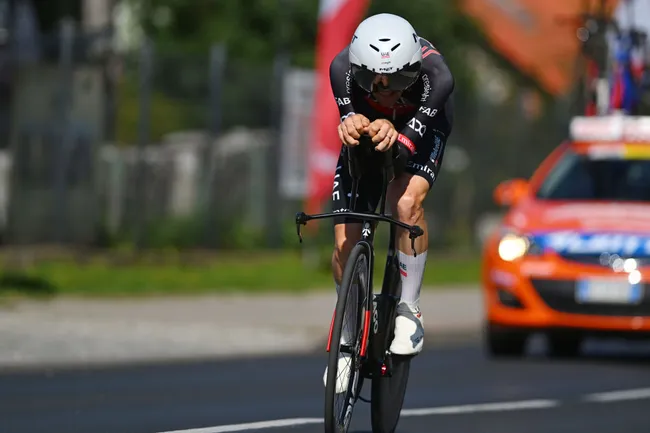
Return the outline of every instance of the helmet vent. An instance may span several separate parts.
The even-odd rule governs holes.
[[[401,44],[402,43],[399,43],[397,44],[391,48],[391,51],[393,51],[398,48]]]
[[[386,42],[390,41],[390,38],[383,38],[378,40],[381,42]]]
[[[414,42],[418,42],[418,39],[416,34],[414,32],[413,34]]]
[[[379,52],[380,50],[375,46],[371,44],[368,45],[376,51]]]

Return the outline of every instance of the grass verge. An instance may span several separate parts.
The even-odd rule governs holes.
[[[164,257],[140,257],[136,260],[115,260],[101,254],[74,258],[42,259],[16,268],[4,266],[5,270],[0,277],[0,293],[19,293],[37,295],[70,294],[86,296],[127,296],[245,291],[252,292],[301,292],[320,289],[330,289],[333,285],[327,253],[311,258],[292,251],[250,254],[240,253],[203,256],[199,259],[185,259],[176,253],[171,253]],[[479,258],[474,256],[454,257],[429,254],[423,284],[430,287],[454,284],[469,284],[478,282],[480,268]],[[376,251],[375,286],[379,286],[383,276],[385,251]]]

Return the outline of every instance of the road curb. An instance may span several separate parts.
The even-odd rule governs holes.
[[[0,369],[78,366],[95,366],[205,359],[215,360],[241,357],[315,353],[324,349],[336,295],[331,292],[294,295],[208,295],[195,297],[125,300],[56,299],[44,302],[20,302],[0,313]],[[469,289],[429,290],[424,289],[420,301],[425,327],[425,345],[447,344],[477,334],[481,321],[481,298],[478,291]]]

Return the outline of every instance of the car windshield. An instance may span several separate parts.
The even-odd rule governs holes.
[[[588,200],[650,202],[650,159],[625,159],[618,157],[606,158],[600,157],[596,159],[587,155],[578,154],[569,150],[553,168],[536,193],[537,198],[552,200]]]

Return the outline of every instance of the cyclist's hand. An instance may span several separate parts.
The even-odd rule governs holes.
[[[377,119],[369,125],[368,132],[369,136],[372,137],[372,142],[377,143],[376,150],[383,152],[391,148],[398,136],[398,133],[392,123],[385,119]]]
[[[338,131],[339,137],[342,143],[348,146],[355,146],[359,144],[358,140],[362,134],[367,134],[370,123],[369,119],[360,114],[355,114],[348,117],[338,126]]]

